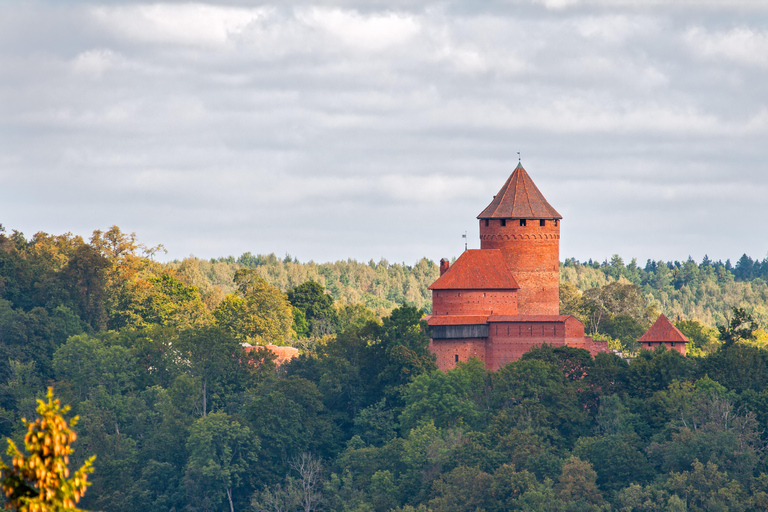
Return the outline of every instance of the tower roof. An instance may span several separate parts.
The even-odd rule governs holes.
[[[689,341],[687,337],[676,327],[671,322],[667,317],[661,314],[656,321],[643,335],[638,341],[639,343],[658,342],[680,342],[685,343]]]
[[[428,288],[434,290],[472,290],[495,289],[519,289],[519,286],[509,270],[501,251],[497,249],[475,249],[467,250],[450,266],[448,270]]]
[[[478,219],[510,218],[515,219],[562,219],[561,215],[549,204],[520,163],[519,163],[513,172],[488,207],[479,215]]]

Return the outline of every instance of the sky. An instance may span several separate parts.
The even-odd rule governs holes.
[[[549,202],[562,214],[561,258],[605,260],[615,253],[628,260],[738,259],[743,253],[762,260],[768,251],[768,1],[539,0],[519,1],[340,0],[324,2],[165,2],[4,0],[0,5],[0,223],[10,232],[89,235],[116,225],[148,245],[163,244],[168,252],[159,259],[276,253],[319,262],[349,259],[414,263],[421,258],[458,257],[467,234],[469,248],[479,248],[477,217],[517,165],[518,157]]]

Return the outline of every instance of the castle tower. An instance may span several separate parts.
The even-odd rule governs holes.
[[[479,216],[481,249],[499,249],[503,254],[508,267],[519,284],[518,297],[519,315],[559,315],[559,245],[561,216],[546,200],[523,167],[519,164],[490,204]]]

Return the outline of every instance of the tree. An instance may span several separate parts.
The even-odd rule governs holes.
[[[223,490],[226,494],[231,512],[234,512],[233,492],[243,483],[243,478],[256,460],[256,452],[259,446],[259,440],[253,436],[248,428],[231,419],[226,413],[211,413],[199,419],[192,425],[187,443],[187,449],[190,455],[187,465],[187,478],[191,487],[199,489],[204,497],[207,491],[214,489]],[[215,498],[208,498],[215,502]]]
[[[743,308],[735,307],[732,310],[732,315],[728,320],[727,325],[718,325],[719,339],[724,342],[724,347],[729,347],[739,340],[753,340],[755,337],[754,333],[759,327],[753,316]]]
[[[335,332],[338,322],[337,313],[334,307],[334,302],[332,297],[326,293],[324,287],[319,283],[313,280],[309,280],[291,290],[288,291],[287,296],[292,306],[303,312],[310,327],[310,334],[315,335],[322,335]]]
[[[207,415],[210,408],[209,399],[217,394],[220,399],[224,397],[227,385],[235,384],[242,388],[248,382],[242,380],[257,369],[250,356],[230,333],[218,326],[204,326],[198,328],[190,329],[182,333],[179,340],[178,346],[191,374],[199,380],[201,401],[200,406],[201,417]],[[262,349],[261,353],[268,351]]]
[[[253,270],[240,268],[235,274],[234,281],[238,288],[238,293],[226,296],[213,313],[218,324],[230,332],[240,341],[260,344],[271,343],[283,346],[293,335],[292,326],[294,322],[293,311],[285,295],[276,288],[270,285]]]
[[[298,473],[299,477],[298,483],[300,487],[300,505],[304,512],[310,512],[316,509],[321,497],[318,488],[322,474],[322,465],[320,461],[310,453],[303,453],[295,457],[289,463],[291,468]]]
[[[576,510],[583,510],[598,511],[603,503],[603,497],[596,484],[597,476],[591,464],[576,457],[572,457],[563,464],[562,471],[555,486],[555,488],[561,500],[574,506],[583,505]]]
[[[23,421],[28,429],[24,441],[28,457],[21,453],[14,443],[9,439],[8,455],[13,457],[11,468],[0,461],[1,487],[7,498],[7,507],[13,508],[21,512],[56,512],[75,509],[75,505],[85,492],[88,486],[87,475],[93,471],[92,463],[95,457],[89,458],[82,467],[69,479],[69,455],[74,452],[70,445],[78,437],[70,427],[76,425],[78,418],[73,417],[69,426],[63,416],[69,411],[69,406],[62,407],[59,400],[53,400],[53,388],[48,387],[47,402],[38,399],[38,417],[34,422]]]
[[[318,510],[322,497],[319,486],[321,482],[323,466],[319,459],[310,453],[306,452],[292,458],[289,462],[289,467],[299,474],[297,479],[292,476],[286,476],[284,485],[279,483],[253,496],[251,503],[252,508],[260,512],[293,512],[297,509],[307,512]]]

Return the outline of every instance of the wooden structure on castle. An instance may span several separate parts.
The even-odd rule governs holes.
[[[433,296],[432,314],[426,318],[431,334],[430,349],[436,354],[438,367],[444,371],[455,366],[457,362],[476,357],[485,362],[487,369],[495,370],[519,358],[532,347],[544,344],[582,348],[593,354],[607,351],[607,344],[585,336],[583,324],[573,316],[559,314],[559,247],[561,215],[548,203],[520,163],[490,204],[479,216],[481,249],[465,251],[451,266],[444,258],[440,264],[440,277],[430,286]]]

